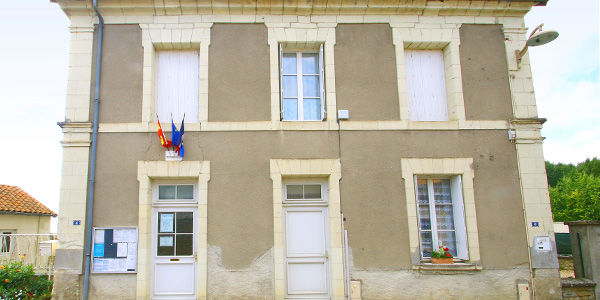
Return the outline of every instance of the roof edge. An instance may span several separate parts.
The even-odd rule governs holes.
[[[40,216],[48,216],[55,217],[59,216],[55,213],[53,214],[35,213],[18,212],[14,211],[0,211],[0,214],[6,214],[17,215],[21,215]]]

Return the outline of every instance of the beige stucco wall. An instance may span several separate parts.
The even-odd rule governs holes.
[[[341,131],[342,155],[342,209],[346,217],[346,228],[353,234],[349,244],[354,250],[355,266],[367,268],[394,267],[409,268],[410,262],[407,244],[405,195],[401,178],[400,157],[473,157],[475,176],[474,180],[482,259],[483,266],[496,268],[509,267],[527,262],[524,231],[514,231],[515,223],[524,226],[517,172],[515,147],[507,140],[505,131],[492,131],[409,131],[403,132]],[[244,267],[272,246],[272,186],[269,176],[269,158],[337,158],[337,132],[186,132],[186,160],[206,160],[211,162],[211,177],[208,196],[209,243],[222,248],[224,265],[234,268]],[[100,133],[99,138],[94,226],[136,226],[138,189],[136,175],[137,160],[163,160],[164,151],[154,133]],[[507,250],[511,255],[497,256],[497,244],[514,245]]]
[[[387,24],[339,24],[336,28],[335,63],[336,79],[336,100],[338,109],[350,110],[351,119],[356,121],[371,120],[400,120],[399,110],[395,48],[393,44],[391,27]]]
[[[211,38],[209,52],[209,83],[208,87],[209,103],[209,121],[236,121],[261,121],[270,120],[271,116],[270,97],[269,48],[267,41],[267,29],[264,24],[214,24],[211,29]]]
[[[507,56],[504,43],[505,39],[502,25],[462,24],[460,28],[460,55],[466,120],[507,120],[513,118],[513,114],[508,74]]]
[[[140,122],[142,111],[142,85],[143,49],[141,44],[142,36],[140,26],[132,24],[122,25],[105,25],[103,39],[100,90],[99,119],[106,123],[129,122]],[[95,92],[95,85],[91,84],[91,88],[90,120],[93,120],[93,112]],[[96,51],[94,50],[91,82],[95,83],[96,71]],[[97,29],[94,34],[94,48],[97,49]],[[87,88],[78,84],[77,89]]]
[[[22,215],[6,214],[0,214],[0,231],[10,231],[14,234],[43,234],[50,233],[50,226],[51,216]]]

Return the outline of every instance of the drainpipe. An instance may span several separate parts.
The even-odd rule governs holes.
[[[99,98],[100,86],[101,62],[103,31],[104,22],[102,17],[98,10],[97,4],[97,0],[92,0],[94,10],[99,20],[98,29],[97,55],[96,66],[95,89],[94,112],[92,146],[90,167],[89,190],[87,208],[86,230],[85,259],[85,268],[83,296],[83,300],[87,300],[88,296],[91,255],[92,239],[92,231],[94,189],[95,177],[96,153],[97,145]]]

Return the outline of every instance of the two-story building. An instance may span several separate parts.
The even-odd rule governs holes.
[[[56,0],[71,21],[70,66],[63,140],[63,164],[54,294],[56,299],[348,299],[545,299],[561,299],[561,295],[540,130],[544,121],[538,117],[528,56],[518,63],[514,52],[524,47],[528,32],[522,17],[533,7],[547,2],[530,0],[499,1],[275,0],[161,0]],[[179,128],[185,115],[184,154],[180,162],[167,157],[156,132],[159,119],[168,140],[172,121]],[[433,264],[431,259],[441,243],[454,256],[451,265]]]

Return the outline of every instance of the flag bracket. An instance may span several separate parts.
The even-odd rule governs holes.
[[[177,151],[171,151],[167,150],[166,152],[165,150],[165,161],[182,161],[182,157],[180,156],[179,155]]]

